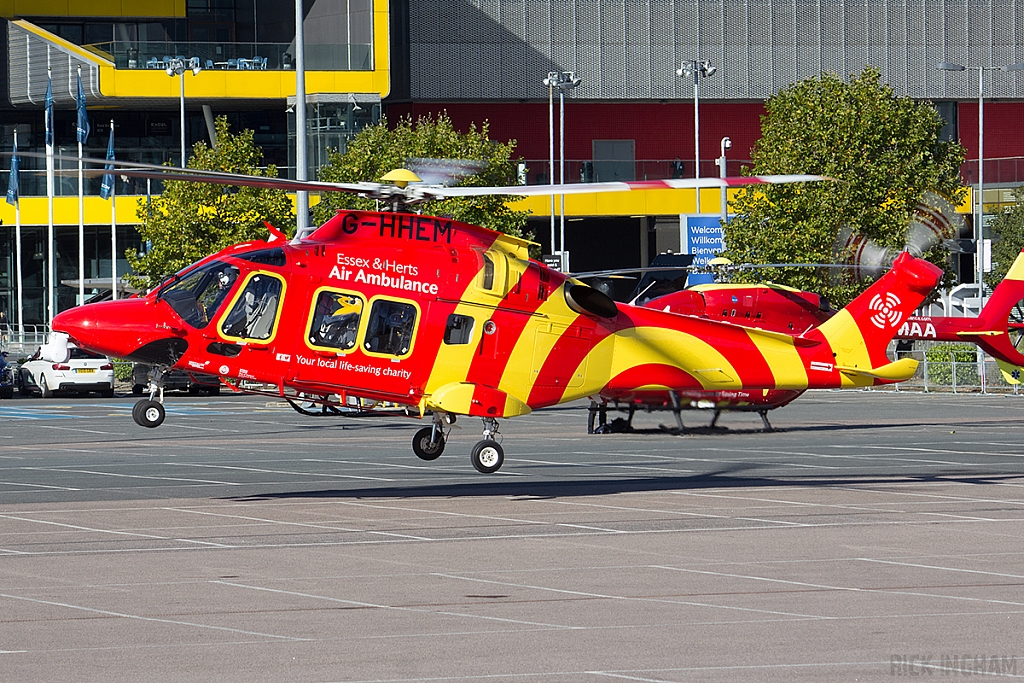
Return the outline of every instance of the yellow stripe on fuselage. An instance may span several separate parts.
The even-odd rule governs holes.
[[[455,314],[471,317],[475,320],[470,342],[466,344],[440,344],[424,391],[428,395],[443,386],[453,383],[465,382],[479,346],[485,322],[490,318],[502,298],[483,290],[478,285],[479,272],[473,275],[454,311]],[[509,258],[508,291],[514,287],[525,270],[516,260]]]
[[[778,337],[761,334],[754,330],[748,330],[747,335],[767,362],[772,372],[776,389],[805,389],[809,382],[806,369],[802,359],[793,342]]]
[[[737,371],[720,352],[699,337],[671,329],[652,327],[635,327],[623,330],[602,340],[593,348],[588,356],[588,368],[586,380],[581,387],[567,388],[562,397],[561,402],[573,400],[597,393],[615,377],[630,369],[643,365],[658,364],[682,368],[696,379],[707,390],[742,388]]]
[[[566,303],[564,294],[565,283],[553,290],[526,324],[509,357],[498,388],[511,395],[527,400],[537,379],[542,364],[534,360],[547,359],[554,345],[558,340],[557,334],[538,335],[539,330],[549,328],[556,330],[563,330],[574,323],[580,315],[570,309]]]
[[[866,343],[856,322],[846,309],[842,309],[818,328],[826,339],[833,352],[837,365],[871,370],[873,366],[868,351]],[[874,379],[865,375],[849,375],[841,372],[841,388],[849,388],[873,385]]]
[[[473,360],[478,350],[483,324],[490,316],[493,306],[485,307],[483,302],[475,302],[470,303],[462,302],[457,305],[453,313],[474,318],[474,325],[470,342],[465,344],[447,344],[442,342],[438,348],[429,377],[424,389],[426,394],[431,394],[439,388],[448,384],[466,381]],[[471,293],[467,291],[467,296]]]

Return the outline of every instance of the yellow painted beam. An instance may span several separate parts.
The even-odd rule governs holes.
[[[696,214],[695,191],[691,189],[649,189],[622,192],[570,195],[565,196],[565,215],[570,216],[616,216]],[[524,198],[510,203],[511,207],[517,210],[530,210],[534,216],[550,216],[551,199],[546,196]],[[718,213],[720,205],[720,190],[715,188],[701,190],[701,206],[703,213],[713,214]],[[559,213],[559,197],[555,196],[555,214]],[[730,201],[736,191],[729,189]]]
[[[89,0],[85,2],[78,0],[0,0],[0,17],[10,19],[19,16],[52,17],[126,17],[185,18],[185,13],[186,0]]]
[[[46,197],[33,197],[20,197],[22,226],[48,226],[48,210]],[[83,204],[85,225],[109,225],[111,218],[110,201],[96,196],[85,196]],[[54,224],[62,226],[77,226],[79,221],[77,196],[54,197]],[[138,224],[137,209],[146,202],[146,197],[137,195],[116,196],[117,225]],[[15,207],[5,202],[0,201],[0,231],[15,228]],[[314,206],[321,200],[317,194],[309,197],[309,206]],[[294,206],[295,194],[290,192],[289,196]],[[275,226],[282,229],[290,226]]]
[[[56,45],[68,51],[89,62],[96,64],[112,64],[110,61],[105,59],[96,53],[84,49],[76,44],[66,40],[27,21],[23,20],[15,20],[13,23],[22,29]]]
[[[293,71],[252,71],[205,69],[197,75],[188,72],[184,74],[186,99],[205,98],[283,99],[295,95],[295,76]],[[146,98],[180,98],[179,76],[169,77],[163,69],[117,69],[105,65],[100,67],[100,90],[105,97]],[[317,71],[306,73],[306,94],[347,92],[358,93],[375,93],[386,96],[390,89],[389,71]]]
[[[185,72],[185,98],[228,99],[284,99],[295,94],[295,71],[265,71],[204,69],[197,75]],[[168,77],[164,69],[117,69],[112,62],[25,21],[17,21],[19,26],[70,51],[86,60],[99,65],[99,86],[103,97],[176,99],[180,97],[179,77]],[[383,98],[390,93],[390,56],[388,0],[374,0],[374,68],[369,71],[306,71],[306,95],[321,93],[374,93]],[[20,0],[0,0],[0,5],[6,9],[16,4],[20,5]],[[100,4],[135,5],[127,0],[107,0]],[[71,0],[37,0],[43,4],[52,3],[66,6]],[[134,16],[157,16],[147,10]],[[173,0],[174,4],[180,3],[184,16],[184,0]],[[109,12],[104,16],[121,16]],[[28,11],[24,14],[41,14]]]
[[[47,197],[20,197],[22,226],[48,226]],[[111,213],[110,201],[96,196],[85,196],[84,201],[84,224],[89,225],[110,225]],[[62,226],[79,225],[78,196],[63,196],[54,198],[54,224]],[[139,222],[136,213],[138,206],[145,203],[146,197],[132,196],[116,197],[117,224],[134,224]],[[15,226],[15,207],[3,201],[0,207],[1,229],[13,231]]]

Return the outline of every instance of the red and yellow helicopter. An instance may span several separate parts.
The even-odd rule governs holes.
[[[735,284],[718,283],[697,285],[641,301],[639,305],[685,316],[719,321],[728,324],[799,336],[831,319],[837,313],[816,294],[776,284]],[[895,339],[952,342],[973,342],[995,359],[1008,383],[1020,383],[1024,368],[1024,279],[1024,255],[1022,251],[977,318],[943,316],[909,316],[902,320],[894,335]],[[714,410],[711,426],[715,426],[722,411],[748,411],[760,413],[766,429],[771,430],[767,412],[789,404],[806,389],[738,389],[713,390],[690,388],[678,391],[655,387],[622,391],[607,387],[594,397],[590,410],[588,430],[591,434],[629,430],[636,410],[668,410],[675,414],[678,429],[683,430],[681,411],[688,409]],[[608,422],[607,413],[611,410],[627,413],[628,417]],[[879,299],[872,302],[880,311],[885,307],[885,299]]]
[[[482,473],[497,472],[504,460],[497,420],[589,396],[659,391],[681,396],[690,391],[798,392],[811,388],[861,387],[904,380],[914,375],[917,363],[909,358],[892,362],[885,355],[889,341],[940,280],[941,270],[926,261],[901,253],[890,270],[847,307],[808,329],[769,329],[654,307],[618,304],[603,293],[528,257],[529,242],[454,220],[408,212],[407,207],[425,199],[482,194],[547,194],[627,190],[639,187],[694,187],[821,180],[814,176],[781,176],[487,188],[422,186],[400,173],[396,183],[311,183],[122,164],[134,175],[291,189],[354,192],[389,203],[392,211],[344,211],[310,233],[289,241],[275,230],[268,240],[235,245],[189,266],[143,297],[80,306],[57,315],[49,357],[60,356],[61,339],[104,354],[152,364],[277,385],[279,396],[301,401],[305,395],[355,397],[401,404],[432,423],[415,433],[412,451],[425,461],[440,457],[455,416],[475,416],[483,420],[483,438],[471,448],[471,464]],[[132,413],[137,424],[156,428],[165,418],[159,374]]]

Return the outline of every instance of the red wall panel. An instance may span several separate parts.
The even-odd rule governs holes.
[[[693,104],[684,102],[660,103],[592,103],[567,100],[565,106],[565,156],[571,160],[588,160],[592,158],[592,140],[631,139],[636,141],[636,159],[672,159],[676,157],[689,161],[694,157]],[[516,154],[526,159],[546,159],[549,152],[549,108],[547,103],[518,103],[418,103],[387,106],[390,119],[409,115],[418,116],[446,111],[458,130],[467,130],[472,123],[489,122],[491,138],[502,141],[517,140]],[[701,139],[701,158],[706,160],[718,158],[721,138],[728,136],[733,141],[730,159],[749,159],[752,146],[760,136],[760,116],[765,112],[761,103],[702,103],[700,107]],[[555,133],[559,127],[559,108],[555,101]]]
[[[1024,156],[1024,103],[1016,102],[990,102],[986,101],[984,105],[984,154],[986,159]],[[976,160],[978,156],[978,102],[961,102],[958,107],[958,129],[960,141],[966,149],[966,158]]]
[[[629,102],[601,103],[567,100],[565,105],[566,129],[565,155],[568,161],[592,160],[592,140],[630,139],[635,141],[635,159],[640,160],[670,160],[678,157],[684,161],[689,175],[694,154],[693,102]],[[388,106],[388,112],[392,119],[405,115],[418,116],[446,111],[460,131],[489,120],[491,137],[500,141],[517,140],[516,154],[524,159],[541,160],[548,158],[549,112],[547,102],[509,103],[418,103]],[[765,113],[762,103],[701,102],[700,112],[703,171],[708,174],[710,160],[718,157],[721,137],[732,138],[733,146],[728,155],[731,161],[750,160],[752,147],[760,136],[760,117]],[[985,142],[986,180],[990,182],[1019,182],[1024,176],[1024,164],[998,163],[992,159],[1024,156],[1024,102],[985,102]],[[962,102],[958,108],[958,132],[968,160],[977,158],[978,123],[976,102]],[[555,126],[557,134],[559,108],[555,102]],[[974,171],[965,170],[965,178],[970,178]]]

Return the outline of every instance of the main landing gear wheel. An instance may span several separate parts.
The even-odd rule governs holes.
[[[154,400],[146,399],[137,402],[133,409],[133,418],[138,425],[149,428],[154,428],[160,425],[164,421],[165,415],[165,410],[162,404]]]
[[[413,450],[416,455],[423,460],[427,461],[431,461],[437,458],[443,453],[445,446],[445,439],[443,434],[438,429],[436,441],[434,439],[435,427],[424,427],[416,432],[412,444]]]
[[[482,473],[487,474],[496,472],[503,464],[504,456],[502,447],[495,441],[489,439],[485,439],[476,443],[471,452],[471,461],[475,469]]]

